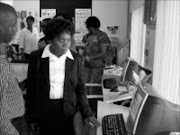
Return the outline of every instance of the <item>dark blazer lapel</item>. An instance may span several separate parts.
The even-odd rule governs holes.
[[[49,57],[45,58],[41,58],[40,61],[40,66],[39,64],[40,69],[42,72],[42,76],[48,86],[50,86],[49,73]]]
[[[66,98],[70,98],[68,94],[68,90],[70,90],[68,85],[69,83],[68,82],[70,81],[70,77],[72,77],[71,73],[72,75],[72,70],[74,70],[73,67],[74,69],[75,60],[69,59],[67,56],[66,61],[65,70],[65,74],[64,89],[64,100],[66,100]]]
[[[69,73],[71,73],[71,71],[74,65],[74,60],[70,59],[67,57],[66,60],[65,73],[65,83],[68,78],[69,76]]]

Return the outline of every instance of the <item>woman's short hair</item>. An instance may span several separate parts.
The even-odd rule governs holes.
[[[51,18],[46,18],[41,21],[46,22],[47,22],[51,20]]]
[[[71,22],[72,22],[72,18],[68,13],[64,12],[59,12],[53,17],[55,18],[66,19],[70,21]]]
[[[30,20],[34,22],[34,20],[35,20],[33,16],[28,16],[26,19],[26,23],[28,19],[29,20]]]
[[[47,18],[43,19],[41,23],[41,27],[45,27],[46,24],[47,26],[47,23],[52,19],[50,18]]]
[[[99,19],[97,17],[93,16],[92,16],[88,18],[85,23],[87,28],[91,27],[96,28],[100,28],[100,24],[101,26]]]
[[[61,34],[65,32],[71,34],[69,35],[73,35],[74,33],[74,27],[70,21],[63,19],[53,18],[55,19],[50,20],[46,26],[45,29],[45,33],[46,37],[48,40],[52,40]]]

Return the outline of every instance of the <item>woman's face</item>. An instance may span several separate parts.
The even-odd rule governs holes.
[[[34,22],[30,19],[29,19],[25,22],[27,22],[27,26],[30,27],[32,27]]]
[[[52,43],[54,45],[52,45],[54,49],[60,53],[61,54],[62,54],[66,53],[69,48],[70,48],[71,42],[71,35],[69,33],[65,32],[61,34],[55,38],[54,39]]]
[[[89,32],[89,33],[93,33],[93,27],[87,27],[87,28]]]

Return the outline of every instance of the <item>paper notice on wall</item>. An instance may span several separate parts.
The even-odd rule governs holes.
[[[75,9],[75,31],[77,32],[81,32],[86,33],[87,31],[87,29],[85,23],[86,19],[91,16],[91,9]]]
[[[42,20],[46,18],[53,18],[56,14],[56,9],[41,9],[41,18]]]

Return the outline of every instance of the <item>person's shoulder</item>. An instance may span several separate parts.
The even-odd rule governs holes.
[[[27,31],[27,28],[26,27],[22,29],[21,32],[22,33]]]
[[[71,53],[74,58],[79,56],[80,55],[76,52],[72,50],[70,50]]]
[[[92,34],[88,33],[86,34],[82,37],[86,38],[90,36]]]
[[[44,50],[44,47],[43,49],[39,49],[32,52],[31,55],[35,57],[36,56],[37,57],[41,57],[42,54]]]
[[[99,30],[99,38],[106,41],[108,40],[109,43],[110,41],[110,40],[106,32]]]
[[[38,31],[38,28],[37,27],[33,27],[33,31],[34,30]]]
[[[46,37],[45,36],[41,38],[40,37],[39,42],[45,41],[46,43]]]
[[[37,27],[33,27],[33,33],[39,33],[38,28]]]
[[[99,30],[99,33],[102,35],[107,35],[107,33],[101,30]]]
[[[70,51],[72,55],[75,60],[78,59],[82,59],[84,57],[82,56],[76,52],[72,50],[70,50]]]

